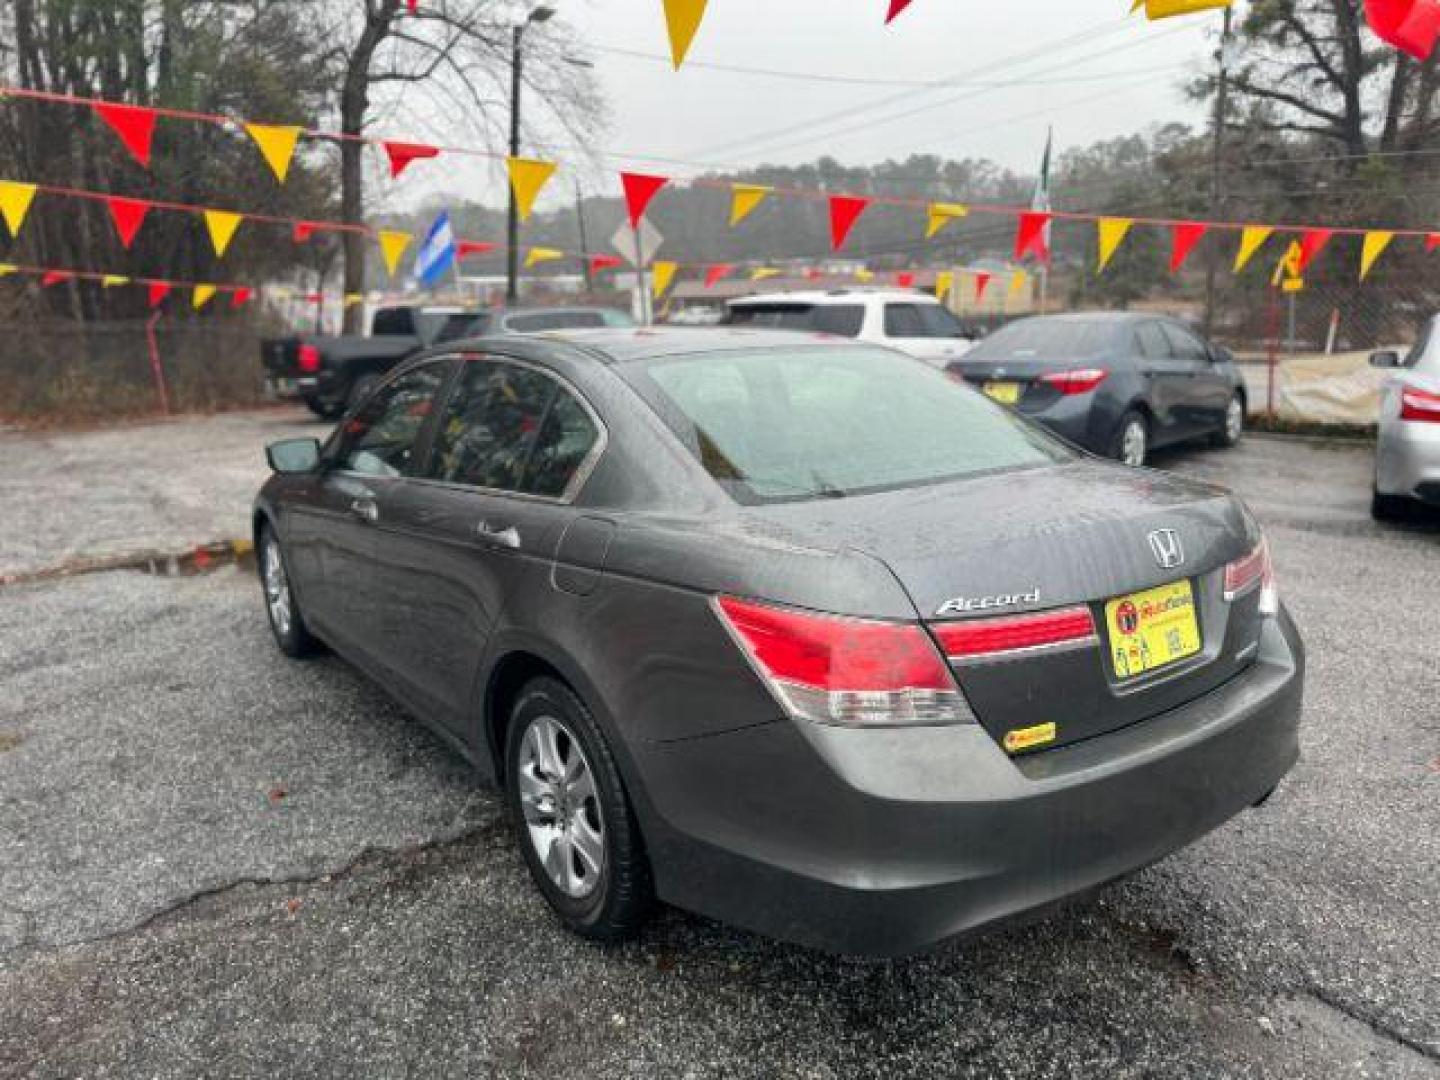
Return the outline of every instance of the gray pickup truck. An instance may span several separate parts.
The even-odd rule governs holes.
[[[409,305],[380,308],[374,314],[369,335],[300,335],[263,341],[261,349],[270,394],[282,400],[301,400],[321,418],[336,419],[367,394],[385,373],[421,349],[462,339],[500,334],[528,334],[555,330],[632,326],[631,318],[618,310],[597,307],[543,308],[508,310]]]

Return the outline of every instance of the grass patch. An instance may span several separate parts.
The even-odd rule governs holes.
[[[1331,423],[1257,414],[1247,418],[1247,427],[1252,431],[1288,435],[1300,435],[1374,442],[1376,435],[1376,425]]]

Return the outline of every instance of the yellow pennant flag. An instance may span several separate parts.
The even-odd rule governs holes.
[[[224,256],[242,219],[242,215],[218,210],[204,210],[204,218],[216,257]]]
[[[738,224],[751,214],[772,192],[772,188],[758,185],[734,184],[732,188],[732,205],[730,223],[732,227]]]
[[[1362,256],[1360,278],[1362,282],[1367,278],[1375,263],[1388,247],[1393,240],[1395,235],[1392,231],[1376,230],[1367,233],[1364,238]]]
[[[216,295],[217,287],[208,283],[194,286],[192,301],[193,308],[198,311],[203,308]]]
[[[950,271],[943,271],[937,274],[935,292],[937,299],[945,301],[954,288],[954,273]]]
[[[674,68],[678,70],[683,63],[706,11],[708,0],[662,0],[671,47]]]
[[[1145,9],[1147,18],[1152,21],[1217,9],[1231,7],[1234,0],[1135,0],[1131,8],[1132,13],[1142,7]]]
[[[401,257],[412,241],[413,237],[410,233],[399,231],[381,230],[378,235],[384,261],[388,274],[394,276],[398,268]]]
[[[346,293],[343,299],[343,308],[348,309],[364,302],[364,295],[360,293]]]
[[[856,270],[854,275],[855,279],[862,283],[869,283],[873,281],[875,274],[867,269]]]
[[[926,238],[931,239],[951,222],[968,216],[969,211],[967,206],[950,203],[934,203],[929,206]]]
[[[1023,270],[1015,270],[1012,275],[1008,294],[1010,298],[1016,298],[1021,294],[1027,285],[1029,280],[1027,272]]]
[[[519,216],[522,221],[530,217],[537,196],[559,167],[556,163],[525,158],[511,157],[506,159],[510,182],[515,196]]]
[[[1247,226],[1242,230],[1241,242],[1234,265],[1234,273],[1238,274],[1242,272],[1255,255],[1273,233],[1273,228],[1266,226]]]
[[[670,261],[657,261],[652,264],[652,289],[654,297],[658,299],[670,288],[678,269],[678,264]]]
[[[37,190],[36,184],[0,182],[0,213],[3,217],[12,238],[17,238],[20,230],[25,220]]]
[[[530,248],[524,266],[528,269],[540,263],[557,260],[564,257],[564,252],[555,249],[539,247]]]
[[[256,144],[280,182],[285,183],[302,128],[295,126],[278,126],[247,123],[243,126]]]
[[[17,272],[17,267],[11,264],[0,264],[0,277],[8,276]]]
[[[1098,272],[1104,272],[1113,258],[1119,247],[1135,223],[1131,219],[1111,218],[1102,218],[1097,223],[1099,242],[1099,251]]]
[[[119,275],[102,275],[102,288],[108,288],[126,285],[130,283],[130,278]]]
[[[769,279],[780,275],[781,271],[777,268],[763,267],[755,269],[750,276],[751,282],[757,282]]]

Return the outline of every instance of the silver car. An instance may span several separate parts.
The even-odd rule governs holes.
[[[1395,371],[1382,390],[1378,429],[1376,476],[1372,512],[1377,520],[1394,520],[1408,517],[1422,504],[1440,508],[1440,315],[1429,320],[1413,348],[1402,358],[1397,351],[1380,351],[1371,356],[1371,366]]]

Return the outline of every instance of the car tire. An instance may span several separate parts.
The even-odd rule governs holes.
[[[544,676],[528,683],[519,694],[508,718],[506,754],[506,795],[521,851],[537,887],[564,924],[574,933],[593,940],[612,941],[633,937],[646,920],[654,901],[652,877],[639,828],[610,747],[588,709],[565,684]]]
[[[1227,406],[1222,428],[1211,436],[1211,442],[1214,447],[1221,449],[1231,449],[1239,444],[1243,436],[1246,416],[1245,403],[1243,396],[1237,393],[1232,396]]]
[[[1375,489],[1372,496],[1371,513],[1374,520],[1389,523],[1409,521],[1413,518],[1414,508],[1412,501],[1404,497],[1385,494]]]
[[[317,655],[323,648],[310,632],[301,612],[292,587],[288,562],[278,535],[273,526],[267,525],[260,530],[256,551],[256,559],[269,623],[277,645],[284,654],[294,660]]]
[[[1137,410],[1128,410],[1117,427],[1115,437],[1111,447],[1111,457],[1120,463],[1136,467],[1144,466],[1149,459],[1150,445],[1150,427],[1144,415]]]
[[[347,393],[341,415],[353,411],[362,401],[368,397],[380,380],[380,375],[364,375],[355,380]]]

